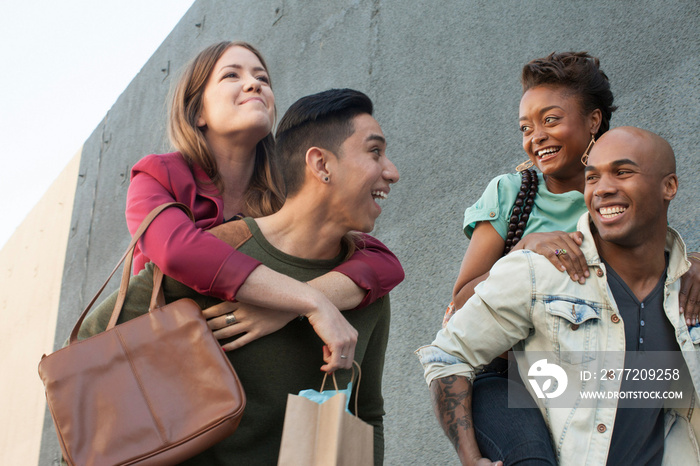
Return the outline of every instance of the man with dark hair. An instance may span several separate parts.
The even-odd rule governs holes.
[[[295,189],[289,190],[285,204],[279,211],[266,217],[229,222],[208,231],[274,270],[302,281],[308,281],[331,270],[350,256],[354,248],[352,231],[370,232],[381,210],[376,201],[387,197],[391,184],[398,181],[399,175],[395,165],[385,156],[386,142],[380,126],[372,116],[372,104],[368,97],[358,91],[339,89],[304,97],[292,105],[280,122],[281,149],[285,163],[284,180]],[[287,395],[306,389],[319,389],[324,375],[320,370],[324,346],[307,318],[293,319],[277,331],[227,353],[247,394],[246,410],[236,434],[183,464],[276,464],[280,445]],[[374,427],[375,465],[383,462],[383,418],[382,375],[390,321],[389,295],[365,307],[344,312],[340,316],[359,332],[354,357],[361,367],[362,377],[359,392],[353,388],[350,407],[357,397],[359,417]],[[132,279],[123,312],[131,319],[147,309],[152,287],[152,267],[148,267]],[[164,289],[167,302],[186,297],[194,298],[203,309],[217,305],[217,299],[201,295],[173,280],[165,278]],[[102,303],[86,321],[81,332],[82,338],[105,326],[115,302],[111,299]],[[213,313],[209,327],[240,336],[237,326],[246,326],[244,317],[234,325],[225,326],[226,316]],[[350,371],[341,371],[336,375],[339,385],[346,386],[351,378]],[[272,319],[277,319],[274,311],[259,309]]]
[[[278,125],[276,136],[276,151],[285,182],[287,195],[293,195],[300,189],[304,179],[305,158],[303,157],[308,147],[320,147],[335,154],[343,142],[354,133],[353,118],[360,114],[373,115],[373,104],[365,94],[345,89],[333,89],[319,94],[324,96],[323,104],[319,103],[316,95],[301,98],[290,107]]]
[[[695,464],[700,458],[690,419],[692,401],[700,384],[700,353],[695,343],[700,341],[700,328],[688,329],[679,310],[680,276],[689,268],[683,241],[667,224],[667,210],[679,187],[671,145],[654,133],[625,126],[605,133],[593,147],[585,172],[586,182],[584,196],[589,211],[581,217],[578,227],[585,237],[581,247],[592,273],[583,286],[554,269],[544,257],[529,251],[517,251],[503,258],[491,269],[489,278],[476,288],[475,294],[438,335],[433,343],[417,350],[431,391],[436,415],[464,464],[494,464],[480,456],[471,415],[471,381],[479,368],[513,346],[519,374],[546,418],[560,464]],[[675,393],[683,396],[684,406],[668,406],[664,406]],[[647,375],[641,388],[634,383],[632,369]],[[557,397],[569,395],[570,404],[557,404]],[[654,366],[655,354],[662,354],[662,367]],[[654,370],[652,379],[646,364]],[[587,401],[586,393],[595,395]]]

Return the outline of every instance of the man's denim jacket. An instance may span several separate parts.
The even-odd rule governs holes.
[[[458,375],[473,379],[480,368],[508,349],[519,350],[518,369],[523,380],[527,380],[527,370],[535,361],[534,352],[553,352],[564,370],[577,375],[568,377],[568,389],[578,392],[582,385],[579,368],[586,363],[586,358],[619,358],[625,351],[624,325],[607,283],[605,266],[598,255],[589,225],[589,216],[587,212],[579,219],[578,228],[584,235],[582,248],[591,273],[584,286],[572,281],[567,274],[556,270],[545,257],[525,250],[513,252],[496,263],[491,270],[489,278],[477,286],[475,294],[462,309],[455,314],[431,345],[420,348],[417,353],[424,367],[428,384],[437,378]],[[595,408],[550,408],[547,399],[537,399],[526,382],[528,389],[536,400],[549,427],[560,464],[603,465],[606,461],[616,414],[616,401],[600,401]],[[689,269],[684,243],[676,231],[668,228],[666,249],[670,254],[665,287],[664,308],[666,316],[675,329],[676,336],[695,388],[686,391],[695,396],[700,383],[700,328],[692,328],[692,337],[679,310],[680,277]],[[668,409],[665,416],[666,430],[664,464],[700,464],[700,450],[689,419],[693,409],[676,410]],[[619,391],[620,379],[588,381],[587,389],[595,388]],[[624,367],[624,361],[602,361],[601,367]],[[567,361],[567,351],[580,356]],[[699,414],[691,420],[700,427]]]

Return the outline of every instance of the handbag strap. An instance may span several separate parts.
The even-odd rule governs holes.
[[[178,207],[187,213],[190,218],[194,221],[193,215],[189,207],[183,203],[173,202],[165,203],[153,209],[144,219],[134,234],[128,247],[106,280],[88,304],[78,319],[72,330],[69,340],[69,345],[76,342],[78,333],[83,321],[91,308],[105,288],[120,266],[124,261],[124,265],[118,297],[110,320],[107,329],[113,328],[115,326],[123,305],[131,273],[131,267],[135,245],[151,223],[161,212],[170,207]]]
[[[164,292],[162,287],[162,283],[164,276],[163,272],[158,266],[154,264],[153,277],[153,289],[151,299],[149,306],[149,312],[154,309],[165,306]]]
[[[355,378],[355,367],[357,367],[358,374],[357,375],[357,383],[355,386],[355,417],[358,417],[358,405],[359,391],[361,376],[361,368],[358,362],[353,359],[353,366],[351,367],[352,373],[351,378],[351,382],[354,382]],[[334,373],[332,373],[332,378],[335,389],[337,393],[339,391],[336,378]],[[320,391],[322,392],[324,388],[328,373],[326,372],[323,379],[322,384]]]

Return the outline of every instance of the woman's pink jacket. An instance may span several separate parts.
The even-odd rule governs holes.
[[[205,183],[210,179],[200,167],[194,166],[192,171],[180,152],[166,154],[146,156],[133,167],[127,198],[126,218],[129,231],[133,234],[147,214],[154,208],[163,203],[177,201],[189,206],[195,216],[195,224],[181,209],[167,209],[155,219],[137,245],[134,260],[134,273],[138,273],[150,260],[158,265],[165,274],[191,287],[200,293],[231,301],[248,276],[260,263],[233,248],[205,231],[223,222],[223,200],[214,187]],[[364,235],[364,245],[349,260],[337,267],[335,271],[345,274],[363,289],[367,290],[367,294],[359,307],[363,307],[386,294],[404,279],[404,272],[398,260],[392,252],[378,240],[368,235]]]

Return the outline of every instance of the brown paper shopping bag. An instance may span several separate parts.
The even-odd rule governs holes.
[[[345,393],[339,393],[320,404],[301,396],[289,394],[285,415],[278,466],[361,466],[374,464],[374,428],[346,411],[347,399]],[[357,415],[357,402],[355,411]]]

